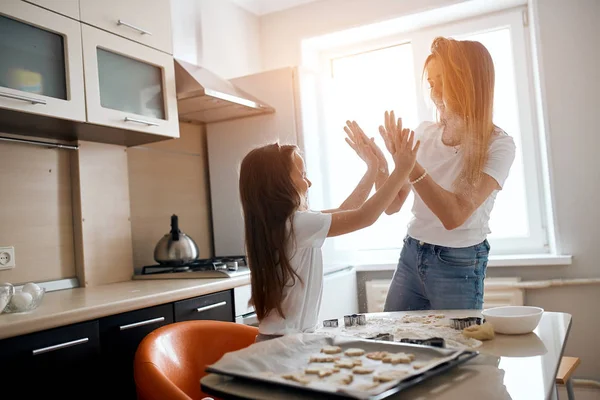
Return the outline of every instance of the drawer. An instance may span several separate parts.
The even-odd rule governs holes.
[[[76,361],[80,358],[84,358],[88,355],[95,355],[99,353],[99,337],[98,320],[66,326],[6,339],[0,341],[0,354],[2,354],[2,363],[6,362],[19,364],[32,362],[34,359],[36,364],[49,364],[60,360],[62,364],[68,361]]]
[[[100,351],[98,321],[95,320],[24,335],[8,339],[0,340],[0,371],[1,381],[7,386],[18,385],[25,379],[31,385],[20,388],[21,393],[26,393],[25,398],[44,398],[57,397],[63,399],[76,399],[97,385],[102,373],[98,367],[100,358]]]
[[[175,322],[189,320],[215,320],[233,322],[235,321],[234,317],[233,300],[231,290],[180,301],[174,303]]]
[[[99,323],[101,343],[103,349],[103,353],[120,352],[116,347],[122,347],[131,351],[133,347],[137,347],[142,338],[159,327],[173,322],[173,308],[171,303],[157,306],[146,308],[101,318]]]
[[[80,0],[80,13],[81,21],[96,27],[167,53],[172,55],[172,37],[170,0],[106,0],[102,1],[94,0]]]

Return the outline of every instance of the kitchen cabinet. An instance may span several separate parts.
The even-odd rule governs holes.
[[[207,320],[234,321],[233,290],[228,290],[183,300],[107,316],[93,320],[0,340],[0,380],[19,387],[26,397],[48,398],[55,394],[61,399],[100,398],[136,398],[133,370],[134,357],[140,343],[148,334],[162,326],[180,321],[193,320]]]
[[[100,346],[98,321],[91,321],[29,334],[0,341],[0,374],[4,391],[10,386],[16,387],[24,398],[48,398],[55,397],[63,399],[77,399],[90,392],[96,390],[101,371],[98,367],[100,356]]]
[[[79,0],[81,21],[96,27],[145,45],[162,51],[169,54],[173,54],[172,47],[171,11],[169,0],[106,0],[102,1],[94,0]]]
[[[19,111],[33,114],[60,118],[73,121],[86,121],[86,115],[82,55],[81,24],[74,20],[37,6],[18,0],[2,1],[0,9],[0,109]]]
[[[31,3],[55,12],[69,17],[74,19],[79,20],[79,0],[25,0],[26,2]]]
[[[105,376],[112,384],[103,386],[104,398],[111,398],[118,396],[135,399],[135,387],[133,375],[133,362],[138,345],[146,335],[158,328],[173,322],[173,307],[172,303],[142,309],[101,318],[99,322],[100,336],[100,341],[102,352],[102,368],[105,372]],[[126,396],[122,390],[127,390]]]
[[[88,122],[103,126],[141,132],[175,138],[179,137],[179,126],[175,86],[173,57],[167,54],[90,26],[82,25],[83,51],[87,113]]]
[[[233,297],[231,291],[225,291],[216,293],[179,301],[174,303],[175,322],[190,320],[214,320],[231,322],[235,322],[234,313]]]

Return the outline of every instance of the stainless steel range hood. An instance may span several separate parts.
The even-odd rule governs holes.
[[[229,82],[206,69],[197,65],[175,58],[175,73],[179,120],[184,122],[209,123],[222,121],[276,112],[273,108],[238,88]]]

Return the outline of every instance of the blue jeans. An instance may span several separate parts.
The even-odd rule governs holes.
[[[490,247],[487,240],[471,247],[459,248],[452,248],[425,243],[406,236],[398,265],[393,277],[387,296],[384,308],[385,312],[396,311],[442,309],[483,309],[483,285],[485,277]]]

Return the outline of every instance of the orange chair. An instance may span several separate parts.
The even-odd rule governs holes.
[[[171,324],[161,327],[147,335],[139,345],[134,358],[134,376],[138,400],[199,400],[208,396],[200,391],[200,379],[206,375],[205,367],[219,360],[225,353],[238,350],[253,344],[258,333],[258,328],[231,322],[211,321],[185,321]]]

